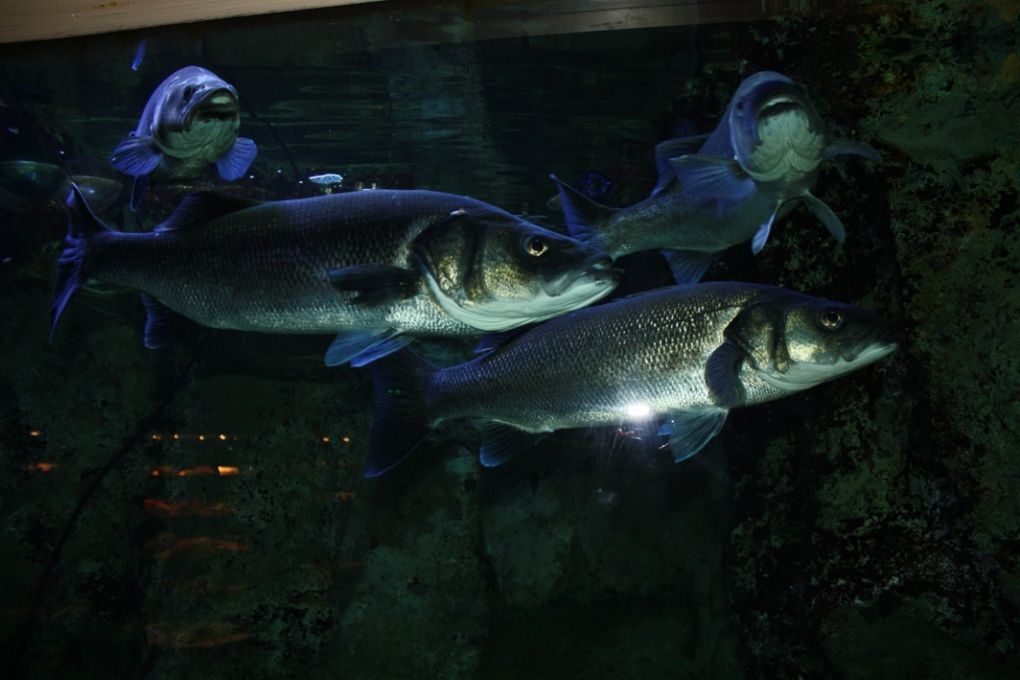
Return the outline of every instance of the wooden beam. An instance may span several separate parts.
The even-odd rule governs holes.
[[[380,0],[3,0],[0,10],[0,43],[53,39],[165,25],[195,22],[243,16],[375,2]]]
[[[415,41],[450,42],[568,33],[761,20],[778,13],[804,11],[818,0],[432,0],[189,0],[0,0],[5,5],[0,12],[0,43],[34,41],[152,27],[285,12],[367,4],[365,8],[346,15],[352,20],[376,20],[373,36],[389,33],[407,38],[407,24],[414,25]]]

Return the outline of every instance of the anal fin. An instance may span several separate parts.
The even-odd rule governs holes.
[[[679,412],[669,415],[662,425],[658,433],[668,437],[669,446],[672,452],[674,462],[680,462],[694,456],[712,439],[720,432],[728,414],[728,409],[720,408],[710,408],[694,411]]]
[[[714,261],[717,253],[694,251],[670,250],[663,250],[662,254],[666,259],[677,284],[691,284],[699,282]]]
[[[363,367],[408,345],[412,340],[411,336],[402,335],[397,331],[389,329],[374,331],[349,331],[339,333],[325,354],[325,364],[331,367],[349,363],[355,367]]]
[[[501,465],[522,452],[529,449],[548,436],[548,433],[533,433],[524,431],[506,424],[490,421],[479,425],[482,437],[482,443],[479,458],[481,464],[485,467],[495,467]]]
[[[176,312],[146,293],[141,293],[141,299],[145,310],[146,318],[143,335],[144,346],[148,349],[160,349],[171,345],[180,340],[189,328],[194,327],[195,323],[186,317]]]

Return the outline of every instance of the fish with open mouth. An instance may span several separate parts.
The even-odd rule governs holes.
[[[719,433],[731,409],[772,401],[855,371],[888,355],[898,346],[891,326],[871,311],[774,287],[746,283],[714,282],[661,288],[569,313],[523,332],[501,345],[493,346],[470,362],[437,370],[405,348],[372,365],[376,406],[364,473],[369,477],[385,473],[415,449],[433,426],[445,420],[467,418],[478,422],[482,437],[480,460],[487,467],[501,464],[555,430],[607,426],[659,418],[675,461],[691,458]]]
[[[188,66],[173,73],[160,84],[148,99],[135,130],[116,147],[110,160],[117,170],[134,178],[130,207],[137,210],[147,188],[149,175],[155,173],[164,178],[177,179],[196,177],[210,164],[214,163],[221,178],[232,181],[242,177],[258,154],[254,140],[238,136],[240,121],[237,90],[204,67]]]
[[[877,162],[879,154],[863,143],[828,136],[826,127],[801,86],[782,74],[765,71],[749,76],[740,85],[719,124],[711,134],[674,139],[661,143],[654,149],[659,179],[649,198],[623,209],[605,207],[557,179],[569,233],[577,237],[594,238],[614,258],[642,250],[663,250],[679,284],[699,281],[719,252],[749,239],[755,255],[764,248],[775,222],[798,204],[804,204],[841,244],[846,232],[835,212],[811,193],[823,160],[842,155],[857,155]]]
[[[178,315],[212,328],[281,333],[339,333],[326,355],[326,363],[364,365],[410,342],[414,336],[465,336],[502,331],[541,321],[599,300],[613,290],[618,277],[608,257],[590,245],[542,228],[481,201],[465,196],[422,190],[384,190],[342,193],[300,199],[258,202],[215,191],[189,193],[174,213],[151,233],[126,233],[113,230],[93,214],[75,185],[67,198],[68,232],[57,267],[57,284],[51,308],[51,335],[70,298],[85,282],[96,281],[141,290],[147,313],[144,340],[147,347],[163,347],[173,338],[173,318]]]

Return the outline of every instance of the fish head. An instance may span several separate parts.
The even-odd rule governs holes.
[[[892,326],[876,314],[861,307],[811,297],[776,288],[756,298],[746,305],[726,330],[726,337],[743,351],[747,367],[766,383],[785,392],[800,391],[849,373],[885,357],[897,348],[896,335]]]
[[[501,331],[544,320],[587,305],[606,296],[615,288],[619,273],[611,267],[611,259],[598,249],[583,242],[548,230],[506,213],[490,213],[456,210],[446,218],[432,224],[422,232],[413,245],[413,254],[434,298],[451,317],[483,331]]]
[[[735,159],[749,176],[758,183],[779,182],[787,188],[786,195],[792,196],[810,188],[823,157],[826,141],[824,126],[803,88],[789,78],[779,73],[764,71],[750,76],[741,83],[729,106],[726,116]]]
[[[240,124],[238,97],[235,88],[208,70],[194,66],[181,69],[173,74],[161,85],[162,95],[156,111],[152,133],[156,143],[164,153],[172,157],[189,158],[200,154],[212,159],[218,158],[234,144]]]

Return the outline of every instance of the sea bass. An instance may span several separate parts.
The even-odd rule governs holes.
[[[878,161],[878,153],[862,143],[828,137],[825,127],[801,86],[777,72],[759,72],[743,80],[718,126],[711,134],[670,140],[659,144],[654,151],[660,179],[648,199],[620,210],[600,205],[557,179],[565,216],[571,235],[595,237],[613,258],[643,250],[662,249],[679,283],[699,281],[719,251],[751,239],[755,255],[764,247],[775,221],[800,202],[816,215],[839,243],[845,239],[844,226],[829,207],[811,193],[822,160],[841,155],[856,155]]]
[[[180,179],[198,176],[210,164],[215,164],[221,178],[231,181],[241,178],[257,155],[257,148],[253,140],[237,135],[240,123],[237,92],[234,87],[206,69],[196,66],[187,66],[173,73],[160,84],[148,99],[135,130],[116,147],[111,158],[112,165],[119,171],[135,178],[131,206],[136,210],[148,186],[148,176],[155,172],[165,178]]]
[[[544,229],[471,197],[422,190],[386,190],[346,193],[282,201],[252,202],[216,191],[189,194],[171,216],[151,233],[120,233],[103,224],[90,210],[75,186],[68,197],[69,229],[58,265],[56,290],[51,310],[51,334],[73,293],[90,279],[143,291],[148,315],[144,338],[148,348],[168,344],[173,312],[211,328],[282,333],[340,333],[326,355],[326,363],[363,365],[400,347],[417,335],[462,336],[504,330],[540,321],[594,302],[613,290],[617,274],[606,255],[575,240]]]
[[[854,371],[890,354],[896,347],[890,325],[862,308],[815,298],[778,288],[744,283],[716,282],[662,288],[563,315],[525,332],[469,362],[437,371],[405,349],[372,366],[376,408],[365,470],[368,476],[377,476],[400,462],[436,423],[452,418],[471,418],[481,422],[481,463],[486,466],[497,466],[553,430],[611,425],[660,417],[675,461],[691,457],[719,433],[731,409],[775,400]]]

